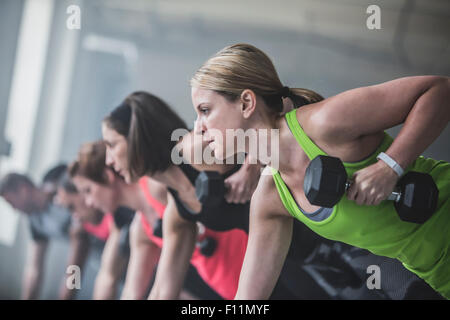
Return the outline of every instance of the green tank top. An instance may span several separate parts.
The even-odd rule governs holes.
[[[413,272],[423,279],[446,298],[450,300],[450,255],[449,251],[450,235],[450,164],[444,161],[438,161],[420,156],[404,172],[411,170],[429,173],[433,178],[439,190],[439,196],[437,210],[427,222],[421,225],[400,220],[397,214],[392,201],[384,201],[376,206],[361,206],[344,196],[333,208],[331,213],[324,221],[314,221],[307,217],[300,209],[278,171],[272,168],[273,178],[283,205],[292,216],[302,222],[313,231],[322,236],[331,240],[340,241],[357,247],[366,249],[377,255],[399,259],[407,269]],[[326,155],[305,133],[296,119],[296,108],[285,115],[289,127],[298,143],[310,160],[319,155]],[[388,149],[393,140],[386,132],[383,141],[372,155],[362,161],[354,163],[343,163],[349,178],[355,172],[376,162],[376,157],[379,153]]]

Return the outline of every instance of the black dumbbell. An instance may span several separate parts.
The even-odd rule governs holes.
[[[387,200],[393,200],[395,208],[401,220],[409,222],[419,223],[423,223],[430,218],[436,209],[439,191],[431,176],[425,173],[415,172],[410,171],[403,176],[399,181],[394,192],[389,196]],[[341,160],[338,158],[320,155],[313,159],[308,166],[305,172],[304,183],[304,193],[311,204],[326,207],[333,207],[341,198],[350,186],[346,171]]]
[[[218,172],[214,171],[202,171],[197,177],[195,182],[196,194],[197,198],[202,204],[202,206],[209,207],[213,207],[219,205],[223,201],[225,193],[225,188],[224,179]]]
[[[211,257],[214,253],[216,249],[217,245],[217,241],[213,238],[209,237],[205,237],[202,241],[198,242],[197,245],[202,255],[206,256],[207,257]]]
[[[162,223],[162,219],[157,219],[154,225],[153,226],[153,235],[157,237],[162,238],[163,236]]]

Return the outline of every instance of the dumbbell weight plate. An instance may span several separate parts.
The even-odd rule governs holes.
[[[202,171],[195,180],[196,195],[198,199],[202,204],[203,206],[210,207],[216,206],[220,204],[224,199],[225,189],[223,177],[219,173],[215,171]]]
[[[213,255],[215,251],[217,246],[217,242],[214,238],[208,237],[207,237],[201,241],[198,245],[200,251],[203,256],[209,257]]]
[[[157,237],[161,238],[163,237],[162,224],[162,219],[157,219],[154,226],[153,227],[153,235]]]
[[[331,208],[341,199],[345,192],[345,187],[347,179],[347,174],[341,160],[338,158],[320,155],[314,158],[307,167],[304,178],[304,193],[311,204]]]
[[[397,185],[402,192],[399,202],[393,202],[400,219],[404,221],[422,224],[429,219],[436,210],[439,192],[435,183],[431,175],[424,173],[410,171],[401,178]]]

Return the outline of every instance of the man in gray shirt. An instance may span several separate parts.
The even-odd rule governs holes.
[[[45,257],[48,250],[49,240],[57,238],[70,239],[71,247],[68,264],[71,265],[82,265],[86,258],[83,253],[86,249],[86,243],[85,234],[81,233],[74,233],[70,232],[71,224],[71,216],[69,212],[63,208],[53,204],[54,191],[47,189],[45,182],[41,187],[37,187],[27,176],[17,173],[9,173],[0,180],[0,194],[13,208],[26,215],[28,219],[32,238],[31,249],[27,258],[23,280],[23,284],[22,299],[37,299],[39,295],[39,290],[43,282],[44,266]],[[74,297],[75,290],[68,289],[63,281],[59,295],[60,299],[70,299]]]

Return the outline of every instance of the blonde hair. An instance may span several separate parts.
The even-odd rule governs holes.
[[[261,50],[249,44],[240,43],[225,47],[209,59],[199,68],[190,81],[190,85],[193,87],[211,90],[215,91],[221,94],[231,101],[237,99],[245,89],[250,89],[257,95],[261,96],[271,110],[277,113],[281,112],[283,108],[282,97],[287,96],[292,99],[295,107],[324,100],[321,95],[311,90],[300,88],[286,88],[281,82],[274,66],[269,57]]]

